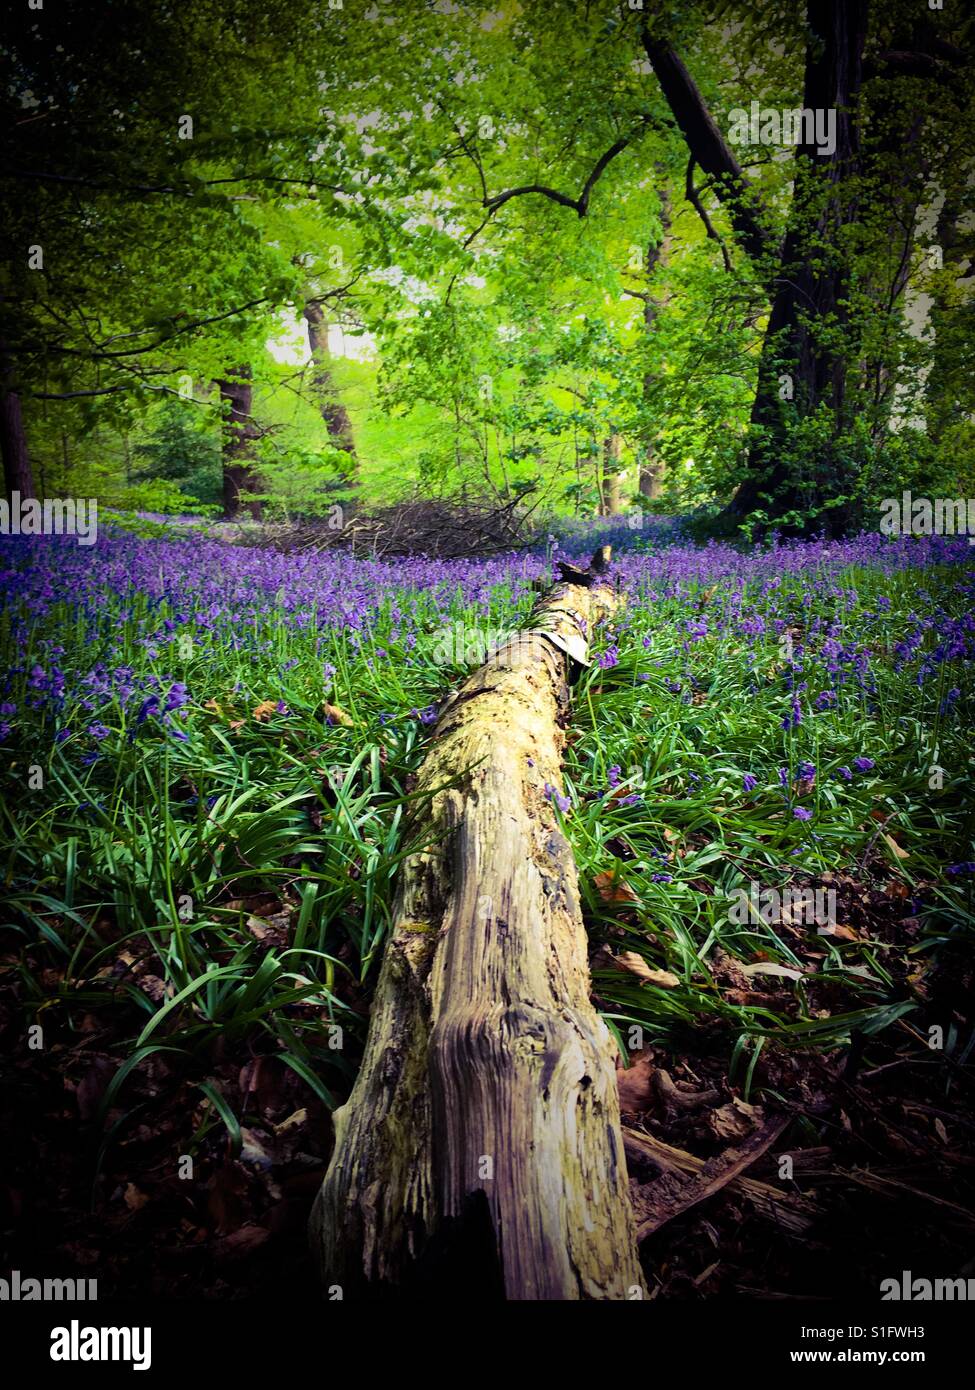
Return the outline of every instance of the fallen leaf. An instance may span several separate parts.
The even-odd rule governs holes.
[[[603,900],[610,903],[623,902],[639,902],[639,895],[625,881],[618,879],[614,871],[608,870],[595,875],[593,882]]]
[[[895,856],[897,858],[902,860],[910,857],[910,852],[903,849],[893,838],[893,837],[885,832],[882,837]]]
[[[251,716],[258,722],[266,722],[276,710],[276,702],[268,700],[260,702],[254,709]]]
[[[756,975],[765,975],[797,980],[803,979],[803,971],[793,968],[765,961],[741,966],[742,973],[750,977]]]
[[[273,1126],[275,1134],[279,1136],[286,1135],[293,1131],[302,1128],[308,1121],[308,1109],[303,1107],[295,1111],[280,1123]]]
[[[679,988],[681,981],[676,975],[668,971],[651,968],[642,956],[635,952],[624,952],[615,958],[616,964],[626,970],[634,974],[646,983],[650,983],[662,988]]]
[[[616,1074],[617,1085],[621,1110],[631,1113],[640,1113],[652,1107],[654,1099],[653,1082],[654,1071],[649,1054],[631,1054],[629,1068],[618,1067]]]
[[[716,1138],[724,1140],[739,1140],[753,1133],[763,1121],[764,1113],[760,1107],[753,1106],[735,1097],[731,1102],[709,1112],[706,1118],[707,1126]]]
[[[849,927],[841,924],[833,926],[827,926],[818,928],[817,935],[824,936],[830,936],[849,941],[858,941],[859,937],[856,931]]]
[[[255,939],[272,947],[284,947],[287,943],[291,915],[289,911],[285,910],[266,917],[249,916],[246,922],[247,929]]]
[[[338,706],[326,702],[323,707],[323,711],[327,721],[333,725],[340,725],[348,727],[352,727],[354,723],[353,719],[343,710]]]
[[[140,974],[137,982],[140,989],[154,1002],[159,1003],[166,995],[166,983],[162,978],[150,973]]]

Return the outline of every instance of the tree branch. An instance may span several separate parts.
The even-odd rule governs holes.
[[[161,194],[191,197],[202,188],[240,183],[253,182],[299,185],[336,193],[350,194],[350,190],[337,185],[326,184],[316,178],[301,178],[254,173],[204,180],[189,180],[182,184],[147,184],[91,179],[78,175],[57,174],[51,171],[10,168],[0,172],[0,178],[21,179],[68,184],[100,191],[130,192],[144,194]]]
[[[755,260],[770,248],[771,238],[752,206],[752,191],[747,179],[707,107],[694,81],[680,57],[666,41],[656,38],[645,27],[641,35],[644,48],[669,107],[682,133],[693,160],[712,179],[715,194],[726,207],[734,230],[744,250]]]
[[[911,76],[929,79],[948,86],[957,78],[953,69],[963,66],[966,61],[965,54],[953,45],[941,41],[935,53],[898,50],[889,50],[879,53],[864,63],[864,80],[905,76]]]
[[[721,250],[726,271],[731,272],[732,264],[726,245],[715,229],[695,187],[693,181],[693,172],[696,162],[692,154],[687,165],[685,184],[685,195],[686,199],[698,214],[705,228],[708,238],[717,242]]]
[[[651,117],[644,117],[636,128],[627,135],[622,136],[599,157],[587,179],[579,196],[575,198],[544,185],[533,184],[516,187],[499,194],[485,197],[483,203],[491,216],[502,206],[513,198],[529,194],[537,194],[575,211],[580,218],[586,216],[594,187],[612,160],[628,147],[651,122]]]
[[[272,302],[270,297],[262,297],[219,314],[192,321],[159,338],[154,342],[144,347],[108,352],[95,348],[90,351],[66,348],[54,349],[59,355],[89,357],[100,360],[114,359],[142,355],[151,352],[181,336],[203,326],[222,321],[247,311],[260,305]],[[153,331],[147,328],[140,332]]]
[[[88,389],[65,392],[30,392],[31,399],[60,401],[104,396],[137,389],[175,396],[189,404],[205,407],[213,408],[213,402],[185,395],[176,388],[152,385],[139,379],[128,382],[120,383],[109,387]]]

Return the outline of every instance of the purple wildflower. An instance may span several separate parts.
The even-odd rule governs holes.
[[[562,813],[566,813],[570,809],[571,803],[571,799],[567,796],[560,794],[552,784],[546,782],[544,786],[544,794],[547,799],[555,804]]]

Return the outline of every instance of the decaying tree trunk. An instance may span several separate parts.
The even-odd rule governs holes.
[[[515,636],[453,694],[440,714],[432,747],[419,773],[410,842],[422,846],[404,861],[362,1066],[349,1102],[335,1114],[336,1147],[312,1216],[312,1234],[325,1286],[339,1285],[346,1297],[396,1289],[530,1300],[625,1299],[643,1295],[627,1182],[611,1038],[590,1003],[587,957],[574,860],[545,789],[557,787],[571,664],[586,657],[586,633],[617,604],[605,576],[609,550],[598,552],[587,572],[563,566],[563,579],[538,603],[529,628]]]

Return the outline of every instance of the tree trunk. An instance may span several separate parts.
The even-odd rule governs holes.
[[[658,459],[649,456],[645,461],[641,462],[639,473],[639,494],[648,500],[656,500],[661,496],[663,488],[663,463]]]
[[[603,446],[603,473],[602,494],[603,504],[600,513],[605,516],[616,516],[622,512],[621,495],[621,472],[620,468],[622,439],[619,434],[614,432],[605,439]]]
[[[616,606],[615,595],[601,578],[609,552],[597,552],[591,572],[556,586],[537,606],[529,629],[516,636],[446,701],[415,789],[410,841],[418,848],[404,860],[364,1058],[349,1102],[335,1113],[336,1146],[312,1218],[312,1234],[325,1284],[349,1294],[398,1290],[520,1300],[628,1299],[644,1293],[629,1198],[610,1035],[590,1003],[586,944],[574,860],[545,789],[558,785],[571,658],[586,659],[586,633]]]
[[[843,302],[848,272],[842,253],[842,228],[856,219],[856,203],[843,192],[842,181],[856,172],[859,143],[855,111],[861,86],[867,10],[866,0],[807,0],[808,39],[803,104],[808,111],[836,109],[836,147],[829,155],[813,144],[798,145],[792,207],[764,341],[751,417],[752,436],[747,475],[726,512],[729,517],[741,517],[761,507],[773,515],[805,509],[845,490],[840,460],[819,456],[806,474],[796,471],[789,456],[790,436],[795,420],[813,415],[822,404],[832,412],[831,434],[836,435],[849,423],[846,408],[846,351],[834,341],[848,318]],[[849,517],[840,509],[818,518],[815,524],[843,530]]]
[[[0,432],[0,452],[2,452],[5,494],[9,500],[15,491],[23,499],[35,498],[36,494],[23,419],[20,395],[15,388],[15,373],[13,361],[9,352],[0,346]]]
[[[872,438],[879,442],[888,431],[895,406],[898,380],[895,356],[885,356],[891,338],[895,338],[904,321],[905,298],[910,280],[920,199],[928,193],[923,180],[924,159],[919,147],[923,128],[923,118],[914,115],[907,127],[888,121],[878,155],[887,159],[885,199],[888,211],[883,233],[888,255],[878,259],[884,271],[862,277],[862,292],[874,302],[876,314],[887,323],[871,355],[863,357],[859,367],[860,390],[868,405]]]
[[[970,391],[971,369],[971,334],[964,329],[970,314],[971,286],[975,263],[975,240],[962,212],[960,194],[951,190],[945,193],[937,221],[936,240],[943,253],[944,265],[955,270],[955,282],[939,280],[934,289],[929,317],[934,336],[934,349],[925,394],[926,432],[937,450],[950,438],[951,428],[968,420],[967,401]],[[962,274],[961,267],[967,258],[969,269]]]
[[[251,369],[248,365],[237,369],[228,378],[217,382],[224,409],[223,452],[223,490],[224,518],[233,520],[243,511],[259,521],[263,512],[260,501],[247,496],[259,490],[259,482],[253,470],[253,443],[256,433],[251,417],[252,399]]]
[[[844,197],[841,181],[856,170],[859,147],[855,111],[862,83],[868,0],[806,0],[807,40],[803,106],[810,111],[836,110],[836,148],[829,154],[812,143],[798,145],[790,222],[780,256],[776,256],[753,190],[677,53],[648,26],[642,40],[665,97],[696,163],[711,177],[714,193],[723,202],[737,239],[771,287],[772,300],[751,416],[752,439],[746,476],[724,516],[733,522],[761,508],[773,517],[804,509],[842,491],[846,481],[837,458],[819,457],[807,476],[796,476],[790,454],[796,420],[813,414],[822,403],[833,411],[833,435],[846,426],[846,346],[835,341],[847,318],[842,299],[846,283],[842,229],[856,218],[856,203]],[[837,530],[846,520],[839,511],[824,514]]]
[[[308,326],[308,338],[313,368],[312,385],[331,444],[349,454],[354,472],[356,456],[351,420],[337,393],[331,371],[328,343],[328,329],[321,303],[316,300],[309,300],[304,307],[303,313]]]
[[[659,265],[668,265],[671,240],[672,209],[666,178],[666,168],[659,162],[655,168],[659,182],[661,235],[649,241],[646,254],[646,282],[643,294],[643,319],[649,347],[661,306],[660,300],[654,295],[653,276]],[[664,470],[664,461],[655,455],[656,432],[651,425],[644,435],[645,456],[639,466],[638,485],[640,495],[651,501],[661,496]],[[652,420],[653,413],[650,407],[656,376],[652,367],[644,374],[643,383],[644,408],[648,419]]]

